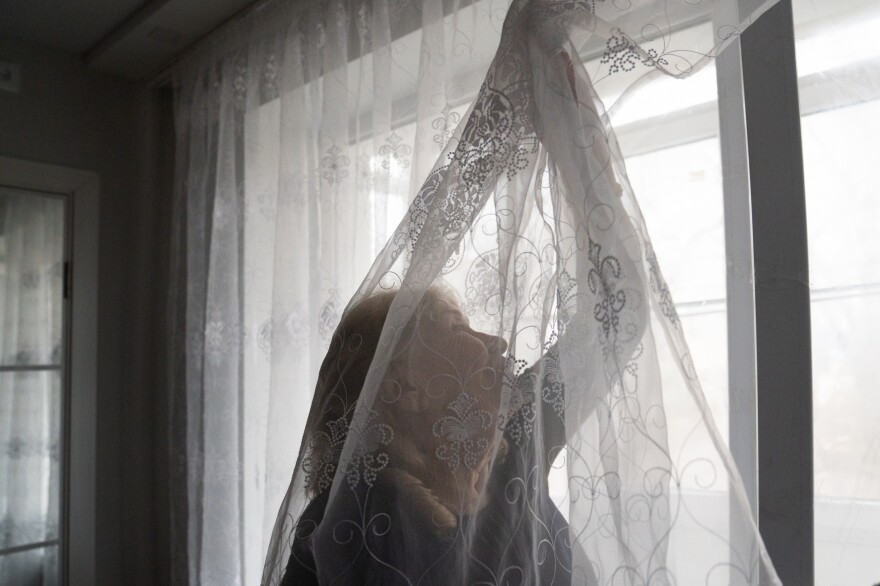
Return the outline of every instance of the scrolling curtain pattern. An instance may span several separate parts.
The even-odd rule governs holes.
[[[721,2],[516,1],[509,10],[505,2],[349,1],[295,8],[272,1],[221,32],[177,68],[178,169],[175,220],[175,431],[177,579],[194,583],[280,581],[315,486],[332,507],[399,469],[381,448],[401,441],[402,431],[389,426],[380,388],[400,333],[424,318],[424,302],[441,289],[473,327],[502,339],[507,352],[500,403],[489,408],[468,392],[452,393],[426,428],[451,442],[432,452],[448,470],[499,470],[516,457],[499,453],[502,444],[538,467],[565,469],[560,512],[566,523],[573,581],[608,583],[776,583],[745,503],[735,467],[712,421],[611,128],[614,113],[631,91],[661,77],[687,77],[697,71],[773,2],[746,16],[719,20]],[[357,404],[333,427],[322,429],[318,399],[305,421],[319,367],[339,321],[366,300],[390,289],[397,292]],[[552,430],[545,417],[552,413],[564,422],[561,460],[536,448],[532,439]],[[335,455],[318,467],[313,450],[323,440]],[[524,582],[542,582],[541,568],[518,568]],[[671,354],[678,372],[658,372],[660,354]],[[477,525],[451,542],[469,545]],[[480,80],[499,41],[501,45],[478,94]],[[540,542],[536,520],[525,532]],[[498,429],[497,438],[472,435]],[[514,474],[524,487],[535,480]]]

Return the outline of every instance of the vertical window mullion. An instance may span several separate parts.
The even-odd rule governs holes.
[[[814,583],[813,524],[812,387],[809,283],[804,178],[791,0],[781,0],[746,30],[740,39],[749,173],[753,253],[758,424],[758,516],[761,533],[783,583],[809,586]],[[741,0],[740,5],[757,3],[752,0]]]
[[[740,472],[753,514],[757,514],[757,383],[755,345],[754,298],[754,279],[746,129],[739,40],[715,59],[718,90],[719,138],[723,173],[724,216],[726,273],[728,360],[729,445]],[[717,3],[715,7],[716,22],[738,22],[738,17],[727,12],[738,9],[734,3]]]

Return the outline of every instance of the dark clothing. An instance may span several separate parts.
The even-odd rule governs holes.
[[[548,495],[547,468],[552,462],[552,447],[564,445],[563,420],[546,404],[541,412],[540,450],[531,431],[539,408],[529,401],[511,418],[504,430],[510,451],[495,464],[486,490],[490,500],[482,509],[472,515],[460,517],[457,530],[451,536],[443,537],[433,530],[424,510],[417,510],[395,485],[380,474],[372,488],[361,483],[354,491],[343,482],[330,511],[326,511],[329,491],[325,491],[309,504],[299,520],[282,585],[360,585],[364,584],[442,586],[473,584],[511,584],[570,585],[572,560],[567,523]],[[534,398],[534,378],[522,375],[517,382],[528,382],[528,394]]]
[[[300,518],[297,534],[303,537],[295,539],[282,585],[342,584],[349,585],[376,584],[386,585],[411,584],[446,586],[460,584],[535,584],[532,573],[537,573],[537,583],[543,585],[567,585],[571,583],[571,552],[568,542],[568,525],[543,488],[524,496],[525,485],[534,481],[535,470],[528,476],[501,469],[519,465],[512,452],[493,476],[489,490],[491,501],[478,513],[460,518],[460,529],[450,538],[439,537],[426,521],[424,512],[411,509],[388,482],[379,481],[369,490],[357,491],[338,500],[343,510],[332,511],[333,527],[323,524],[328,490],[310,503]],[[475,535],[469,541],[464,537],[475,530]],[[472,542],[466,551],[466,541]],[[363,510],[358,499],[365,503]]]

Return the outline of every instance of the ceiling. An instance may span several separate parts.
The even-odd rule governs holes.
[[[254,0],[67,0],[0,0],[0,35],[8,35],[81,55],[89,66],[99,71],[140,79],[154,76],[177,54],[250,5]]]

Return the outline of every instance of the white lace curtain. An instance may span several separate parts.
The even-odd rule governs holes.
[[[411,196],[410,179],[426,176],[474,94],[495,50],[507,5],[505,1],[418,2],[414,0],[356,0],[312,3],[271,3],[221,31],[176,70],[177,196],[174,222],[176,241],[174,413],[174,542],[176,580],[209,584],[257,583],[273,521],[293,470],[317,371],[340,313],[401,218]]]
[[[508,4],[507,0],[335,0],[308,4],[270,1],[213,36],[175,69],[177,144],[173,303],[173,473],[175,581],[197,584],[257,584],[274,519],[294,468],[320,362],[343,309],[390,236],[475,95],[497,46]],[[688,76],[748,22],[725,2],[619,2],[584,0],[579,3],[599,13],[609,29],[584,43],[582,59],[590,60],[592,83],[612,118],[627,91],[659,76]]]

